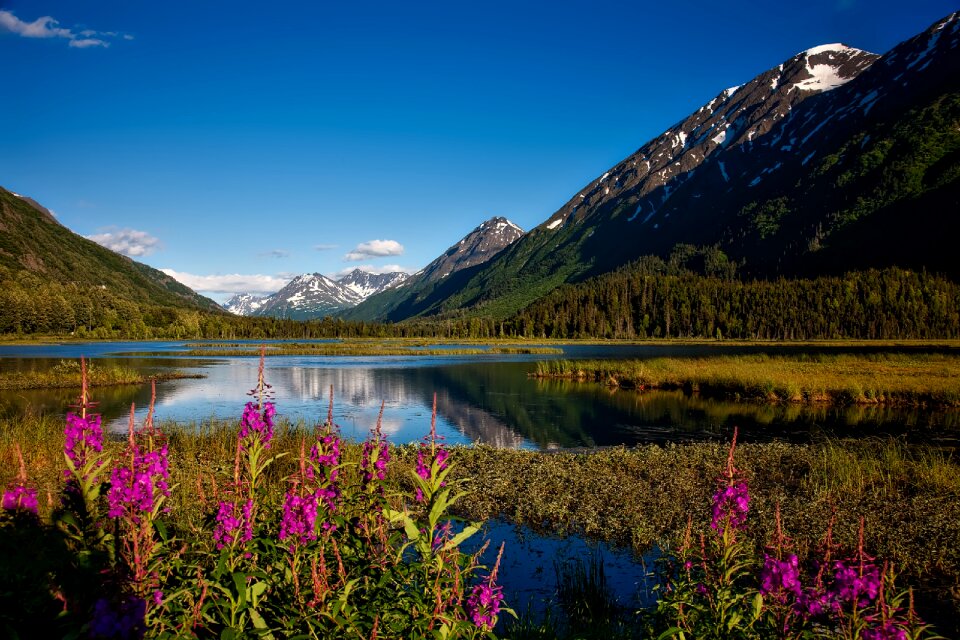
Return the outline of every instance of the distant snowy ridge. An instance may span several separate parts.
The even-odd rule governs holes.
[[[321,318],[355,306],[372,295],[400,285],[408,278],[408,274],[401,272],[374,274],[356,269],[339,280],[333,280],[319,273],[308,273],[297,276],[275,294],[263,298],[249,294],[237,294],[223,305],[225,309],[238,315],[276,317],[298,319]]]

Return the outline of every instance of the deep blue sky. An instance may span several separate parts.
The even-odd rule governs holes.
[[[808,47],[836,41],[880,54],[959,7],[945,1],[829,0],[800,3],[714,2],[374,2],[360,3],[84,0],[0,0],[0,56],[3,84],[0,100],[0,186],[32,197],[52,209],[65,225],[83,235],[109,234],[149,265],[212,279],[183,279],[223,301],[228,291],[270,287],[291,274],[317,271],[332,275],[355,266],[420,268],[489,216],[504,215],[526,229],[538,225],[592,179],[729,86],[740,84]],[[373,239],[361,251],[396,254],[345,257]],[[35,23],[46,15],[58,21]]]

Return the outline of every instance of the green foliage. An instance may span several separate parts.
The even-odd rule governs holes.
[[[950,338],[960,336],[960,287],[951,281],[928,274],[895,269],[854,272],[842,277],[825,277],[809,280],[745,281],[697,276],[689,272],[679,275],[651,272],[651,263],[645,262],[575,285],[562,286],[535,302],[506,324],[510,333],[537,337],[570,338],[596,337],[625,339],[655,337],[714,338],[718,330],[726,339],[767,339],[792,340],[848,338],[871,339],[905,339]]]

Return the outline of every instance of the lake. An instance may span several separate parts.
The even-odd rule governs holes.
[[[702,356],[713,353],[765,353],[903,351],[904,347],[847,347],[774,345],[718,347],[702,344],[656,344],[628,345],[561,345],[562,355],[497,354],[434,356],[273,356],[266,359],[266,376],[280,415],[312,425],[326,417],[329,389],[334,392],[334,418],[345,436],[362,441],[375,424],[381,401],[385,403],[383,430],[390,442],[405,443],[419,440],[428,432],[433,394],[437,393],[438,432],[450,444],[486,443],[494,446],[543,449],[609,446],[728,437],[736,424],[746,440],[782,439],[801,442],[826,435],[845,436],[902,435],[909,441],[955,445],[960,434],[960,411],[868,406],[830,407],[789,404],[741,403],[706,398],[677,391],[614,390],[598,384],[528,378],[536,361],[551,358],[626,358]],[[191,421],[238,418],[257,377],[257,357],[185,357],[182,352],[197,345],[193,342],[110,342],[0,346],[0,367],[7,369],[45,369],[64,359],[78,359],[82,354],[101,364],[118,363],[149,373],[177,370],[206,377],[163,382],[157,385],[156,417],[161,420]],[[131,403],[135,403],[138,421],[145,416],[150,396],[149,385],[93,389],[109,430],[124,432]],[[0,413],[27,411],[61,414],[76,397],[76,390],[0,391]]]

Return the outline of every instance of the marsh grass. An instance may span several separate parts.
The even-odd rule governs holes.
[[[81,388],[81,372],[79,363],[72,360],[62,360],[57,364],[47,370],[5,371],[0,373],[0,390],[48,389],[57,388]],[[152,380],[160,381],[189,378],[203,378],[201,374],[186,374],[175,371],[146,376],[132,368],[115,365],[105,365],[90,363],[87,371],[88,385],[94,387],[144,384]]]
[[[562,349],[551,347],[494,344],[474,347],[452,346],[448,348],[437,348],[437,342],[422,342],[412,343],[391,341],[387,342],[366,341],[346,342],[286,343],[272,345],[264,352],[268,356],[311,355],[318,356],[444,356],[498,354],[562,354]],[[215,344],[211,345],[195,345],[184,353],[188,356],[259,357],[259,351],[248,345]]]
[[[960,356],[943,354],[892,354],[806,354],[794,356],[742,355],[722,355],[699,358],[655,358],[646,360],[596,361],[555,360],[538,362],[532,376],[597,382],[616,387],[678,389],[709,395],[781,402],[852,404],[886,404],[960,406]]]
[[[906,584],[917,586],[918,599],[960,618],[960,602],[949,595],[960,590],[960,462],[954,454],[932,447],[907,445],[895,439],[831,440],[811,444],[757,443],[738,446],[739,463],[750,481],[752,532],[760,546],[774,533],[774,508],[780,504],[785,530],[791,534],[799,556],[812,557],[833,518],[834,540],[848,548],[856,547],[859,518],[865,519],[869,551],[894,563]],[[690,517],[700,523],[710,522],[708,497],[728,452],[721,442],[604,449],[585,453],[508,450],[482,446],[451,448],[457,478],[469,479],[470,499],[458,504],[457,514],[477,521],[500,517],[543,533],[580,534],[644,552],[657,543],[663,550],[675,546]],[[172,483],[180,486],[169,499],[176,526],[186,531],[202,529],[224,477],[232,470],[239,421],[205,421],[197,423],[159,423],[169,439]],[[16,474],[14,443],[21,445],[30,480],[40,489],[40,513],[47,515],[63,484],[63,420],[61,416],[22,416],[0,420],[0,486],[8,486]],[[288,454],[271,466],[264,480],[269,503],[280,504],[303,437],[312,437],[313,425],[278,421],[273,452]],[[409,477],[416,463],[416,446],[392,446],[387,486],[409,490]],[[347,443],[343,451],[344,463],[358,465],[361,454],[359,443]],[[116,456],[125,444],[119,439],[106,442],[108,451]],[[579,584],[591,584],[586,573]]]

